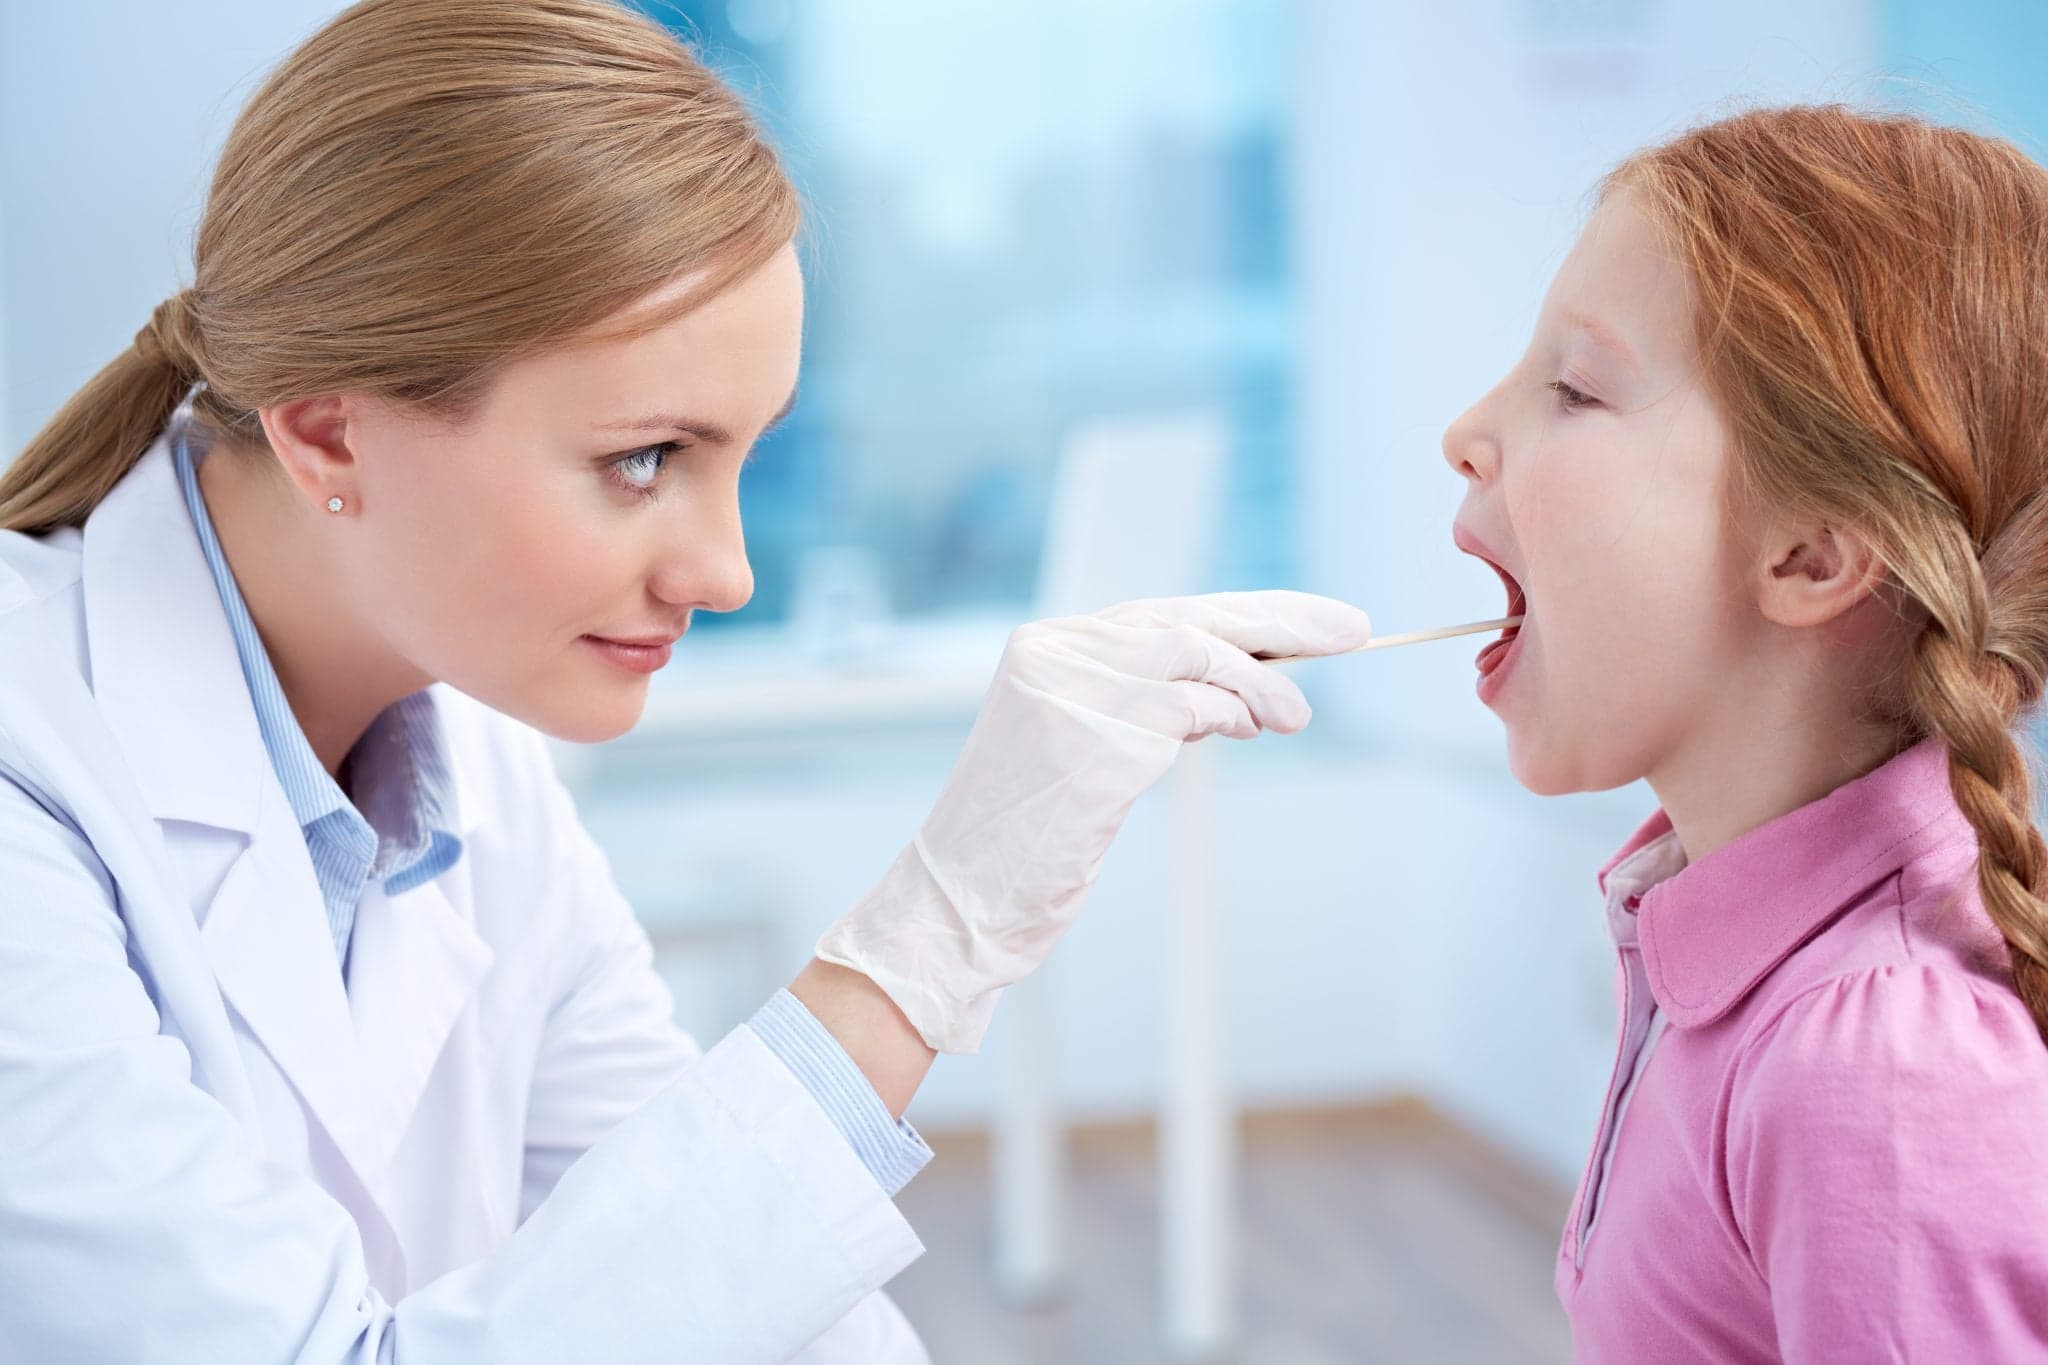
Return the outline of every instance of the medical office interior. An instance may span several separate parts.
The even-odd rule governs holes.
[[[793,975],[819,931],[877,876],[932,802],[1012,626],[1133,596],[1288,585],[1358,601],[1387,632],[1501,616],[1499,583],[1449,539],[1462,486],[1437,453],[1442,427],[1511,364],[1600,174],[1630,149],[1743,102],[1840,99],[1909,107],[2048,147],[2048,10],[2014,0],[1043,0],[1030,6],[885,0],[647,0],[750,96],[806,194],[810,309],[800,403],[745,476],[756,599],[731,618],[699,618],[629,736],[556,756],[652,937],[682,1020],[708,1043]],[[1325,661],[1297,672],[1318,713],[1303,736],[1208,744],[1138,807],[1052,969],[1007,1004],[981,1057],[941,1060],[909,1114],[939,1154],[902,1198],[930,1251],[892,1289],[941,1362],[1565,1360],[1570,1347],[1549,1286],[1555,1241],[1608,1082],[1616,1004],[1593,872],[1654,804],[1646,788],[1538,800],[1509,775],[1498,722],[1474,697],[1471,639]],[[13,0],[0,7],[0,464],[190,276],[190,234],[218,142],[263,69],[338,7],[329,0],[194,0],[101,6]]]

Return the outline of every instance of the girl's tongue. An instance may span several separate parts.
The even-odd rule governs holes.
[[[1497,668],[1512,647],[1512,643],[1519,628],[1509,628],[1498,638],[1488,643],[1475,660],[1479,672],[1483,675],[1489,674]]]
[[[1492,673],[1505,659],[1521,629],[1519,625],[1506,627],[1499,637],[1489,642],[1476,658],[1475,663],[1482,676]],[[1509,600],[1506,615],[1510,617],[1525,616],[1527,609],[1526,597],[1517,581],[1498,565],[1491,565],[1502,580],[1508,591]]]

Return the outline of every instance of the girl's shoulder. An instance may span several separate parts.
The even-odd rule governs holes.
[[[2013,987],[2004,939],[1984,909],[1976,884],[1977,845],[1971,836],[1946,841],[1916,856],[1858,896],[1788,956],[1760,984],[1751,1008],[1745,1011],[1746,1052],[1775,1045],[1770,1040],[1796,1022],[1812,1027],[1831,1020],[1837,1029],[1925,1019],[1930,1011],[1954,1011],[1973,1016],[1983,1010],[2024,1023],[2044,1057],[2048,1055]]]
[[[1973,842],[1950,844],[1910,863],[1880,884],[1779,965],[1740,1022],[1742,1037],[1733,1052],[1730,1079],[1734,1112],[1804,1114],[1826,1106],[1874,1122],[1904,1122],[1949,1106],[1988,1107],[1985,1124],[2008,1122],[2048,1136],[2048,1046],[2013,985],[2003,939],[1984,910],[1975,885],[1976,846]],[[2048,1137],[2036,1145],[2048,1173]]]
[[[2010,983],[1948,962],[1905,961],[1855,967],[1805,985],[1753,1019],[1732,1061],[1731,1076],[1736,1098],[1750,1106],[1786,1104],[1801,1108],[1861,1099],[1858,1106],[1895,1112],[1942,1103],[1942,1097],[1999,1096],[2008,1107],[2030,1092],[2040,1104],[2026,1114],[2027,1123],[2048,1133],[2048,1045]]]
[[[2038,1308],[2048,1288],[2048,1048],[2010,984],[1975,958],[1975,930],[1916,901],[1909,886],[1895,884],[1875,899],[1892,923],[1834,924],[1802,949],[1828,966],[1757,1002],[1764,1007],[1746,1019],[1717,1111],[1716,1180],[1750,1263],[1769,1286],[1778,1337],[1825,1358],[1887,1358],[1903,1344],[1914,1359],[2039,1359],[2048,1339]]]
[[[1901,1119],[1910,1112],[1952,1104],[1992,1103],[2005,1117],[2048,1134],[2048,1046],[2013,986],[2004,940],[1986,913],[1976,887],[1976,845],[1973,837],[1945,843],[1912,860],[1871,888],[1777,966],[1732,1025],[1740,1033],[1729,1055],[1731,1113],[1804,1112],[1819,1106],[1845,1107],[1874,1121]]]

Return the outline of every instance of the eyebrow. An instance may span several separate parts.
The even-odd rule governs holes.
[[[1588,314],[1575,312],[1567,315],[1566,322],[1569,329],[1583,332],[1597,345],[1613,353],[1619,360],[1633,371],[1640,373],[1640,367],[1634,355],[1622,340],[1618,332],[1598,319]]]
[[[731,431],[720,423],[672,412],[655,411],[624,419],[599,424],[596,430],[642,432],[673,431],[683,433],[710,444],[729,444],[733,439]],[[794,387],[785,401],[763,429],[764,435],[787,417],[796,404],[798,393]]]

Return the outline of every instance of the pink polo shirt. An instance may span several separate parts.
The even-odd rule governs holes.
[[[2048,1050],[2011,986],[2002,939],[1983,911],[1974,883],[1975,836],[1948,788],[1945,749],[1929,740],[1821,799],[1754,830],[1688,867],[1660,810],[1599,874],[1620,959],[1621,1044],[1595,1148],[1566,1226],[1555,1277],[1581,1362],[2048,1362]]]

